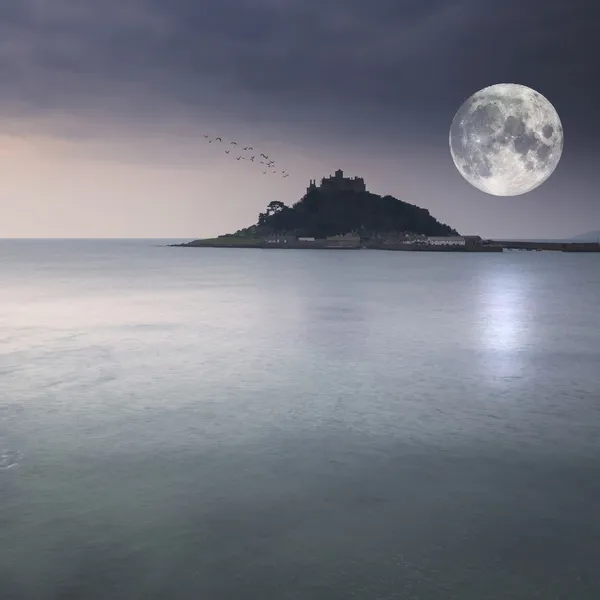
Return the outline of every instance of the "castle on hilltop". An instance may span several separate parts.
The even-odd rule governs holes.
[[[321,191],[343,191],[366,192],[366,186],[362,177],[344,177],[342,170],[338,169],[333,176],[322,178],[319,186],[316,185],[316,180],[310,180],[310,183],[307,189],[307,193],[313,190],[319,189]]]

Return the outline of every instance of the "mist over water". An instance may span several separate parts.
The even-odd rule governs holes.
[[[595,600],[600,597],[600,312],[600,267],[598,256],[555,253],[449,254],[363,251],[292,251],[167,248],[154,241],[15,241],[0,241],[0,596],[4,600],[173,598],[292,600],[366,599],[478,600],[552,598]]]

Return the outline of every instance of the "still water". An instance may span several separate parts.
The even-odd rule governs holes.
[[[0,241],[0,599],[5,600],[95,599],[292,600],[482,600],[533,599],[598,600],[600,593],[600,255],[548,253],[443,254],[366,251],[291,251],[167,248],[159,241]]]

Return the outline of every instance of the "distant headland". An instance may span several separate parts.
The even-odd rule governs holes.
[[[331,176],[322,178],[319,185],[311,179],[303,197],[290,207],[277,200],[269,202],[265,211],[260,213],[255,224],[231,234],[226,234],[210,239],[199,239],[186,243],[175,245],[181,247],[209,247],[295,249],[373,249],[423,251],[501,252],[506,245],[499,242],[487,241],[478,236],[460,236],[456,230],[433,217],[429,211],[387,195],[381,196],[367,191],[363,177],[345,177],[342,170],[338,170]]]

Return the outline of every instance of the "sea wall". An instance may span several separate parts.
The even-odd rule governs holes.
[[[494,240],[494,243],[508,249],[535,250],[557,251],[570,252],[600,252],[600,244],[593,242],[546,242],[512,241]]]
[[[369,243],[364,246],[370,249],[374,249],[394,251],[409,251],[432,252],[503,252],[502,246],[490,245],[455,246],[445,245],[410,244],[399,243],[397,244],[383,244]]]

